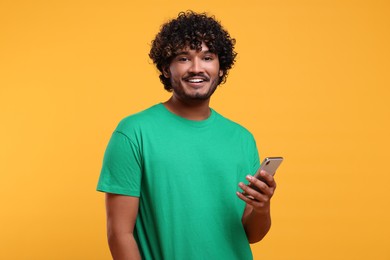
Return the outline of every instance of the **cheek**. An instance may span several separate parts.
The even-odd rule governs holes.
[[[187,67],[185,65],[181,64],[182,65],[171,65],[169,68],[171,78],[172,77],[180,77],[187,71]]]
[[[222,76],[223,73],[221,69],[220,71],[219,63],[218,62],[216,63],[210,64],[209,68],[208,69],[209,72],[213,74],[211,75],[215,75],[215,77],[219,77]]]
[[[216,78],[217,77],[218,78],[222,76],[222,74],[223,74],[221,70],[217,69],[219,70],[215,70],[214,74]]]

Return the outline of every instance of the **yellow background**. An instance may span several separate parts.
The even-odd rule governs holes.
[[[267,238],[252,247],[256,259],[390,259],[389,159],[390,107],[389,72],[390,66],[390,5],[388,1],[302,1],[196,1],[195,5],[182,1],[39,1],[1,0],[0,6],[0,259],[110,259],[105,236],[104,195],[95,191],[104,151],[112,131],[121,118],[169,98],[158,79],[158,74],[148,57],[150,43],[162,23],[182,10],[206,11],[215,15],[237,40],[238,59],[226,83],[214,95],[212,105],[217,111],[247,127],[256,137],[261,156],[284,156],[285,160],[277,174],[278,189],[273,199],[273,226]]]

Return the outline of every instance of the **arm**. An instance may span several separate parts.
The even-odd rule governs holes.
[[[249,243],[255,243],[261,240],[267,234],[269,230],[271,225],[270,208],[270,200],[273,195],[276,188],[276,183],[272,175],[262,171],[261,176],[266,180],[267,184],[257,179],[252,176],[247,176],[248,181],[254,185],[261,190],[261,193],[249,187],[243,183],[239,183],[240,188],[248,194],[253,196],[255,199],[253,200],[246,197],[239,192],[237,192],[237,196],[241,199],[246,202],[246,206],[242,218],[242,223],[246,232]]]
[[[136,219],[138,212],[139,198],[135,197],[106,193],[107,228],[108,242],[113,259],[118,260],[127,259],[125,260],[141,259],[137,244],[134,238],[133,233]]]

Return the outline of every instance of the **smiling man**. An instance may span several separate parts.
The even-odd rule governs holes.
[[[164,78],[170,78],[171,87],[174,92],[174,98],[205,100],[209,99],[216,89],[216,88],[219,83],[219,78],[223,75],[223,71],[219,67],[218,55],[210,51],[205,43],[203,41],[199,51],[190,49],[188,47],[178,54],[167,67],[164,68]]]
[[[218,86],[225,81],[228,73],[235,61],[234,40],[213,17],[188,11],[163,25],[153,42],[149,56],[158,68],[164,88],[173,94],[169,100],[123,119],[113,133],[105,153],[102,169],[97,189],[106,193],[107,225],[109,247],[114,259],[253,259],[249,243],[260,241],[267,233],[271,225],[270,210],[270,200],[276,187],[273,177],[263,171],[264,182],[251,177],[260,166],[255,140],[249,131],[219,114],[209,106],[210,99]],[[243,184],[246,179],[258,188],[259,192]],[[250,199],[242,195],[241,190],[255,198]]]

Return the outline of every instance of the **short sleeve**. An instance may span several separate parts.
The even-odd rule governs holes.
[[[142,172],[142,164],[139,149],[126,135],[116,130],[112,135],[105,152],[100,176],[97,187],[98,191],[117,194],[140,197],[140,191]]]

